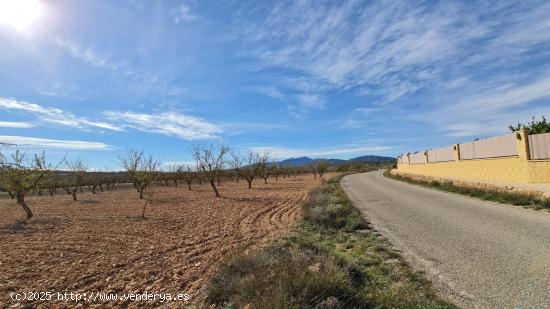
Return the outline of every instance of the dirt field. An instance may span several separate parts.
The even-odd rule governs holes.
[[[310,175],[275,182],[271,179],[266,186],[261,179],[254,182],[255,189],[248,190],[245,182],[224,182],[220,188],[221,198],[215,199],[210,187],[195,185],[191,193],[184,187],[156,187],[155,201],[148,209],[145,221],[139,218],[143,204],[133,189],[119,189],[94,195],[86,192],[80,194],[76,202],[68,195],[29,198],[29,204],[36,216],[25,224],[20,223],[25,213],[11,200],[0,200],[0,305],[11,306],[18,302],[10,299],[10,292],[53,292],[52,300],[31,302],[34,307],[51,307],[54,302],[59,306],[73,307],[75,302],[58,300],[58,292],[86,293],[88,298],[96,296],[96,300],[83,303],[85,307],[91,306],[110,307],[115,306],[144,307],[182,307],[183,302],[135,302],[130,300],[101,302],[97,293],[152,293],[188,293],[192,303],[215,270],[220,260],[232,252],[260,244],[286,232],[301,217],[301,205],[310,189],[320,183]],[[22,305],[30,302],[21,300]]]

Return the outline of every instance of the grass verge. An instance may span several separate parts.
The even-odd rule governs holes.
[[[373,230],[369,228],[366,221],[354,207],[340,186],[339,181],[341,177],[337,177],[322,185],[310,194],[310,198],[304,207],[304,218],[296,232],[275,242],[269,246],[245,255],[236,256],[225,262],[206,290],[205,301],[198,307],[213,308],[394,308],[455,308],[454,306],[441,300],[434,292],[430,284],[420,274],[413,272],[400,256]]]
[[[392,174],[389,169],[384,174],[386,177],[414,184],[432,188],[448,192],[456,193],[485,200],[525,207],[537,210],[550,210],[550,200],[541,198],[533,194],[507,191],[503,191],[496,189],[481,188],[470,186],[465,186],[456,184],[452,181],[443,181],[431,180],[415,179],[402,175]]]

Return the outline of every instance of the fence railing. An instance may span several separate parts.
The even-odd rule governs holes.
[[[528,138],[530,157],[530,159],[550,159],[550,133],[542,133],[544,134],[529,135]]]
[[[421,151],[398,156],[398,163],[403,164],[421,164],[441,162],[446,162],[458,160],[466,160],[485,159],[507,157],[519,157],[521,150],[526,159],[535,160],[550,159],[550,133],[546,133],[533,135],[528,135],[525,131],[520,134],[519,132],[504,135],[455,145],[432,149],[427,151]],[[521,140],[523,134],[527,140],[528,149],[522,150],[518,140]]]
[[[508,135],[499,136],[481,140],[478,140],[466,143],[460,144],[460,158],[464,160],[475,159],[496,158],[501,157],[518,156],[518,152],[517,139],[515,134],[506,134]]]
[[[433,149],[428,151],[427,156],[428,154],[428,162],[439,162],[454,161],[455,159],[455,153],[454,146],[446,146],[448,147],[444,147]]]
[[[418,152],[413,154],[412,154],[409,156],[410,164],[422,164],[427,163],[426,160],[425,153],[423,152]]]

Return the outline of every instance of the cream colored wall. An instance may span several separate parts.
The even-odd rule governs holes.
[[[519,157],[513,157],[470,160],[460,160],[459,148],[457,148],[455,161],[420,164],[398,164],[398,171],[401,172],[421,175],[472,181],[478,180],[510,182],[515,183],[550,183],[550,160],[528,160],[528,145],[526,144],[527,136],[525,132],[520,132],[518,138],[518,147]]]

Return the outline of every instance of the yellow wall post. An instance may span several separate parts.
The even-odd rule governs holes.
[[[455,144],[453,148],[454,148],[455,160],[456,161],[460,161],[461,157],[460,159],[460,146],[459,144]]]
[[[526,129],[522,129],[522,130],[516,132],[517,143],[518,149],[518,153],[519,157],[523,160],[529,160],[530,158],[529,148],[528,141],[528,133]]]

